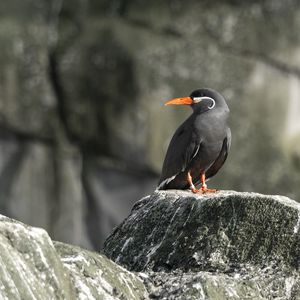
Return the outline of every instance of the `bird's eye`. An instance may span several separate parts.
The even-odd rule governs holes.
[[[209,107],[208,105],[208,109],[213,109],[215,107],[215,103],[216,104],[214,99],[210,98],[210,99],[212,102],[212,103]]]

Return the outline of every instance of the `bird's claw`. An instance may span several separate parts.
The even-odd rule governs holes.
[[[219,192],[217,191],[219,190],[215,189],[202,188],[200,189],[192,188],[191,190],[194,194],[199,193],[205,194],[208,193],[214,193]]]
[[[210,189],[202,187],[201,189],[202,193],[215,193],[219,190],[215,189]]]
[[[193,188],[190,190],[195,194],[201,192],[203,192],[199,189]]]
[[[219,191],[216,189],[201,188],[201,189],[192,188],[192,190],[191,188],[192,193],[197,194],[195,193],[200,193],[204,194],[209,193],[215,193]]]

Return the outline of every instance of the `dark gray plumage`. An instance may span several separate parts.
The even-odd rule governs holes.
[[[216,174],[226,160],[229,150],[231,142],[231,131],[227,124],[227,120],[229,115],[229,109],[223,96],[217,92],[211,89],[206,88],[194,91],[189,97],[177,98],[170,101],[166,104],[188,104],[192,107],[193,111],[192,115],[176,130],[169,145],[163,165],[161,176],[158,185],[158,189],[184,189],[191,188],[193,192],[198,192],[192,184],[199,184],[202,176],[202,192],[209,191],[206,187],[205,181]],[[191,175],[192,183],[187,179],[189,174]]]

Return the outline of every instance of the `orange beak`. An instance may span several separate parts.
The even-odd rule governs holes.
[[[175,98],[170,100],[165,103],[165,105],[190,105],[194,103],[192,98],[190,97],[182,97],[180,98]]]

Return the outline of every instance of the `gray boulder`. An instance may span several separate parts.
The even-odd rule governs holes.
[[[135,204],[131,214],[111,235],[106,241],[104,251],[114,262],[101,254],[91,252],[74,246],[52,241],[44,229],[34,228],[0,215],[0,299],[130,299],[248,299],[300,299],[299,253],[300,245],[300,204],[281,196],[268,196],[251,193],[222,192],[212,195],[194,195],[185,191],[159,191],[142,199]],[[136,272],[131,272],[116,263],[117,262]]]
[[[220,192],[216,194],[196,195],[183,191],[158,191],[142,199],[136,203],[130,215],[105,241],[104,252],[108,257],[132,270],[148,272],[147,285],[153,296],[162,299],[300,299],[299,272],[300,254],[300,204],[283,196],[270,196],[252,193]]]
[[[42,229],[30,227],[1,215],[0,220],[0,299],[7,299],[11,300],[18,299],[73,299],[144,299],[146,296],[146,291],[141,279],[112,262],[102,255],[90,252],[77,247],[60,243],[53,243],[46,232]]]

